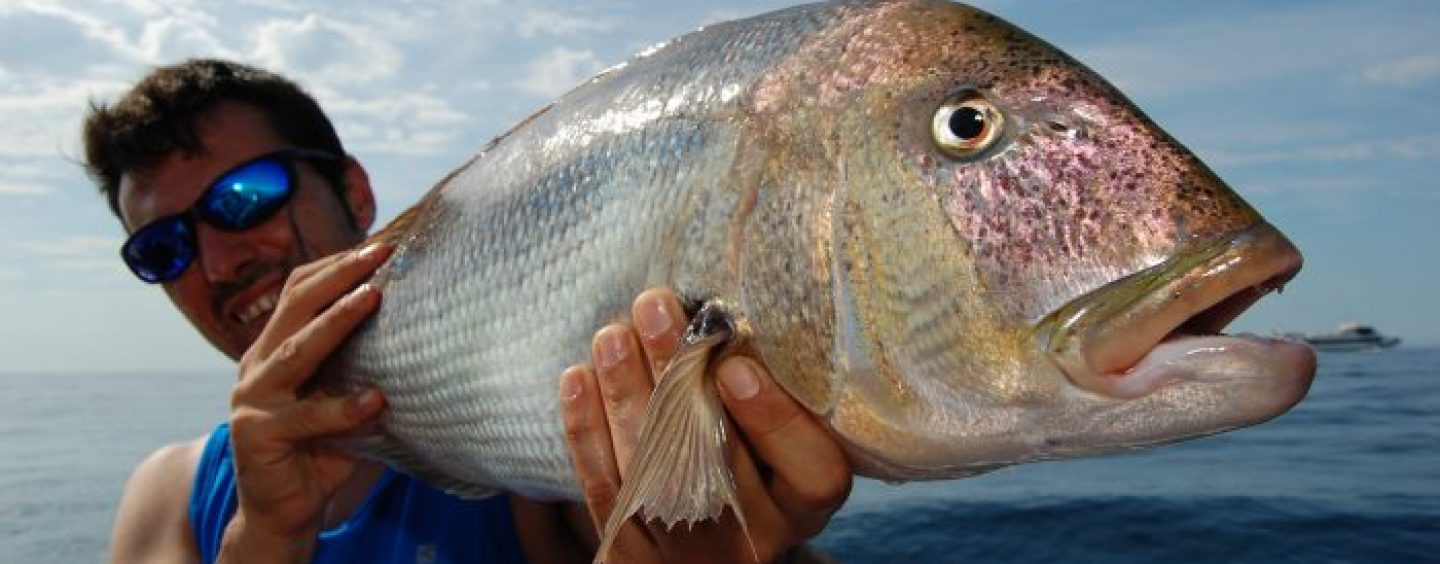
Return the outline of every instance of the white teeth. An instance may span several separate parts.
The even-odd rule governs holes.
[[[273,310],[278,300],[278,293],[271,293],[263,296],[247,307],[237,315],[238,321],[243,324],[250,322]]]

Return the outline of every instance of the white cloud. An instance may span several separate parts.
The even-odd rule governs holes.
[[[23,163],[0,163],[0,177],[9,176],[23,176],[30,177],[49,176],[51,177],[58,176],[48,169],[31,162]]]
[[[522,7],[513,16],[519,21],[515,29],[521,38],[532,38],[544,35],[559,36],[563,37],[582,32],[606,32],[615,28],[614,22],[606,18],[599,18],[578,14],[573,11],[562,11],[541,7]]]
[[[1219,151],[1211,153],[1211,160],[1217,164],[1227,166],[1238,166],[1280,163],[1325,162],[1345,162],[1368,161],[1385,159],[1426,160],[1440,159],[1440,137],[1417,137],[1405,139],[1370,140],[1341,144],[1311,146],[1289,149],[1230,152]]]
[[[400,71],[402,56],[397,48],[381,39],[382,35],[362,26],[336,20],[313,13],[299,19],[273,19],[257,24],[256,41],[252,57],[264,66],[316,78],[326,83],[339,85],[365,83],[394,77]]]
[[[1272,198],[1281,197],[1290,205],[1321,209],[1329,219],[1359,217],[1374,212],[1373,201],[1366,201],[1379,196],[1403,199],[1417,206],[1433,206],[1434,202],[1440,201],[1440,194],[1435,185],[1398,183],[1390,179],[1360,174],[1318,174],[1310,173],[1249,181],[1237,187],[1247,194],[1265,194]]]
[[[1305,177],[1289,177],[1250,182],[1244,185],[1245,191],[1256,193],[1273,193],[1296,192],[1313,194],[1328,193],[1347,193],[1374,188],[1375,183],[1373,178],[1332,176],[1307,176]]]
[[[111,256],[116,252],[117,241],[112,237],[70,235],[47,241],[29,241],[12,243],[12,248],[24,255],[32,258],[65,261],[71,261],[98,258],[103,256],[113,263]]]
[[[1364,75],[1365,79],[1374,84],[1406,87],[1425,82],[1433,81],[1440,78],[1440,54],[1425,54],[1408,57],[1393,62],[1376,65],[1365,70]]]
[[[57,237],[52,240],[36,240],[16,242],[0,247],[0,256],[10,263],[34,265],[29,276],[47,279],[49,275],[37,273],[43,271],[70,276],[79,274],[82,278],[65,278],[86,288],[94,284],[109,284],[126,280],[129,274],[117,257],[118,240],[113,237],[71,235]],[[75,290],[75,284],[48,287],[61,294]]]
[[[524,77],[516,83],[516,87],[524,92],[544,98],[553,98],[580,84],[581,81],[589,78],[605,67],[593,52],[586,50],[574,50],[563,47],[555,47],[527,66]]]
[[[123,46],[126,42],[125,34],[119,27],[111,24],[103,19],[80,10],[70,8],[54,2],[32,2],[9,6],[0,13],[7,18],[17,18],[21,15],[36,15],[49,17],[71,25],[85,37],[113,47]]]
[[[302,11],[302,3],[291,0],[233,0],[238,4],[277,11],[294,12]]]
[[[464,129],[468,119],[467,114],[454,107],[446,98],[422,92],[415,92],[365,99],[348,98],[337,92],[317,91],[316,95],[335,121],[342,137],[351,150],[384,152],[400,154],[433,154],[452,149],[452,145]]]
[[[1302,73],[1341,77],[1363,72],[1377,60],[1393,60],[1399,54],[1433,49],[1434,30],[1440,23],[1437,12],[1419,12],[1400,22],[1389,11],[1377,10],[1365,3],[1267,5],[1243,16],[1227,12],[1209,17],[1177,21],[1173,24],[1140,28],[1128,34],[1118,31],[1105,34],[1105,42],[1073,50],[1076,56],[1129,94],[1164,95],[1211,88],[1226,89],[1239,84],[1297,77]]]
[[[178,12],[196,12],[196,0],[103,0],[91,4],[107,4],[122,7],[126,10],[144,18],[153,18]],[[48,0],[38,0],[44,2]],[[37,0],[29,0],[33,2]]]
[[[98,258],[92,259],[58,259],[49,263],[50,267],[58,270],[73,273],[84,273],[109,275],[122,273],[124,268],[116,258],[110,257],[102,259]]]
[[[45,166],[33,159],[17,163],[0,160],[0,196],[35,196],[48,195],[56,192],[55,186],[63,182],[66,176],[53,166]],[[44,164],[54,165],[59,164],[52,161]]]
[[[5,125],[0,131],[0,158],[22,159],[51,158],[66,154],[77,147],[81,115],[89,98],[98,94],[119,91],[124,87],[118,83],[81,77],[73,78],[29,77],[24,81],[17,81],[8,88],[0,89],[0,119]]]
[[[87,91],[97,85],[110,86],[110,83],[97,83],[79,79],[54,79],[38,78],[23,85],[14,84],[0,92],[0,112],[19,114],[49,111],[72,104],[77,100],[84,101]]]
[[[15,181],[0,177],[0,196],[26,196],[45,195],[54,192],[52,188],[45,185]]]
[[[710,11],[693,24],[696,29],[703,27],[723,22],[742,19],[752,17],[758,15],[762,12],[731,7],[727,7]]]
[[[218,22],[213,16],[186,4],[176,4],[164,7],[148,2],[127,2],[124,7],[130,12],[99,14],[49,1],[27,1],[0,12],[0,17],[17,18],[16,22],[24,22],[18,16],[40,16],[67,24],[78,37],[92,41],[105,47],[113,57],[139,64],[156,64],[194,53],[205,53],[224,57],[230,54],[212,32]],[[140,24],[133,36],[120,21],[129,19]]]
[[[201,55],[206,56],[233,57],[237,54],[227,47],[212,32],[214,25],[213,19],[201,13],[190,12],[175,14],[147,21],[134,48],[139,53],[141,60],[149,64],[166,64],[182,58]]]

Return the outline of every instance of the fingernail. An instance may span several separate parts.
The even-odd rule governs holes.
[[[355,406],[360,413],[369,413],[379,407],[382,401],[382,395],[377,389],[368,389],[363,391],[354,397]]]
[[[579,397],[583,391],[583,374],[578,367],[571,367],[562,374],[561,381],[561,396],[563,401],[568,402],[573,401]]]
[[[597,346],[598,358],[598,365],[602,368],[609,368],[617,365],[626,357],[626,348],[624,340],[623,329],[615,326],[607,326],[599,335]]]
[[[375,291],[375,287],[371,283],[367,282],[361,284],[353,290],[351,291],[349,299],[356,303],[362,300]]]
[[[371,243],[358,252],[358,257],[363,260],[368,260],[376,257],[383,249],[384,245],[381,243]]]
[[[636,321],[637,329],[647,339],[663,333],[670,329],[672,321],[672,317],[663,299],[649,298],[642,301],[637,308],[638,317]]]
[[[727,392],[734,398],[740,400],[747,400],[755,397],[758,393],[760,386],[757,375],[749,361],[738,359],[733,359],[724,363],[719,374],[720,379]]]

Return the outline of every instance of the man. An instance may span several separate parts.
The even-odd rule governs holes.
[[[319,106],[294,84],[272,73],[225,61],[194,60],[153,71],[112,105],[93,104],[83,127],[88,169],[128,234],[121,254],[137,278],[162,285],[172,302],[215,347],[240,363],[230,420],[207,437],[162,448],[136,467],[121,498],[112,539],[112,562],[323,562],[588,561],[596,545],[595,531],[617,493],[653,379],[673,352],[684,322],[673,294],[648,291],[633,306],[637,327],[611,326],[596,334],[594,365],[572,368],[561,379],[566,434],[587,504],[547,504],[506,496],[477,501],[453,498],[387,468],[326,447],[325,438],[355,430],[384,410],[384,398],[372,390],[347,397],[299,396],[298,391],[322,360],[379,304],[378,290],[362,283],[391,250],[374,244],[354,251],[375,219],[374,197],[364,168],[346,152]],[[740,357],[721,366],[722,397],[751,449],[735,448],[732,462],[757,551],[764,561],[792,554],[789,548],[816,534],[847,495],[850,483],[844,456],[828,434],[776,386],[761,366]],[[609,556],[609,561],[749,561],[750,546],[729,517],[687,533],[632,519]]]

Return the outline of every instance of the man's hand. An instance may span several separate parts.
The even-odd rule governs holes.
[[[233,445],[239,507],[226,532],[222,556],[244,556],[243,561],[309,561],[328,500],[357,466],[353,456],[317,444],[316,439],[354,430],[380,412],[384,402],[378,391],[370,390],[348,397],[330,397],[317,394],[301,398],[298,391],[324,360],[380,304],[378,290],[360,283],[384,261],[391,248],[372,246],[360,251],[339,253],[295,269],[289,277],[269,324],[240,361],[240,378],[232,393],[231,440]]]
[[[852,478],[845,455],[827,431],[777,385],[763,366],[750,358],[732,357],[718,367],[718,378],[725,407],[742,432],[729,429],[731,466],[756,552],[762,562],[770,562],[820,532],[848,495]],[[635,331],[623,325],[610,325],[596,334],[592,350],[594,364],[570,368],[560,379],[566,432],[572,460],[596,530],[602,530],[625,475],[655,382],[673,356],[686,323],[677,299],[669,290],[650,290],[638,297],[632,309]],[[632,518],[618,538],[606,562],[747,562],[753,559],[749,543],[729,512],[717,523],[703,523],[689,530],[681,525],[668,532],[662,523]]]

